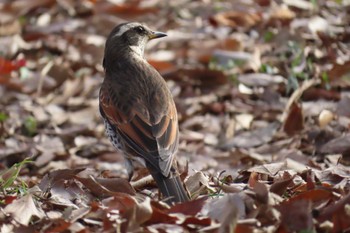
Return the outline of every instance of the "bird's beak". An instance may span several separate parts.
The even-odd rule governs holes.
[[[149,34],[149,38],[150,40],[163,37],[167,36],[167,34],[162,32],[152,31],[150,35]]]

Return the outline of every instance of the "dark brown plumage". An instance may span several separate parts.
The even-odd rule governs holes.
[[[114,146],[123,152],[127,161],[127,169],[131,180],[133,169],[133,162],[139,162],[147,167],[164,196],[169,198],[168,202],[181,202],[190,200],[179,177],[176,165],[175,155],[178,145],[178,132],[177,111],[170,92],[163,78],[143,57],[144,48],[148,40],[165,36],[165,33],[155,32],[138,23],[125,23],[114,28],[110,34],[106,42],[103,65],[105,69],[105,78],[100,91],[100,111],[105,123],[106,131]]]

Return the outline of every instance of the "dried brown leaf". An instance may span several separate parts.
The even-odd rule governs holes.
[[[292,201],[288,201],[281,204],[278,208],[278,209],[281,213],[282,226],[286,231],[287,232],[299,232],[305,230],[313,231],[313,225],[311,211],[311,204],[310,200],[294,200]]]
[[[169,213],[180,213],[186,215],[190,215],[194,216],[200,212],[205,203],[205,201],[209,198],[205,197],[203,197],[195,200],[192,200],[188,202],[182,203],[177,204],[173,206],[169,209]]]
[[[288,135],[293,135],[303,130],[304,126],[304,118],[303,111],[301,105],[294,102],[290,107],[288,114],[284,122],[283,128],[284,132]]]
[[[218,220],[221,224],[219,229],[219,233],[234,232],[235,227],[236,229],[237,220],[245,216],[245,203],[243,197],[239,194],[228,194],[223,197],[216,199],[211,200],[208,204],[209,211],[208,215],[212,218]]]
[[[296,175],[293,175],[288,178],[280,180],[277,181],[273,183],[270,187],[270,191],[279,195],[283,195],[287,188],[292,182],[295,176]]]
[[[256,12],[255,13],[245,12],[231,11],[227,11],[229,12],[220,13],[214,16],[211,20],[211,22],[216,24],[217,25],[229,26],[235,28],[240,27],[249,28],[255,26],[259,23],[261,22],[262,18],[261,14]]]
[[[264,127],[241,133],[236,135],[233,139],[229,140],[226,144],[222,146],[223,148],[228,149],[234,147],[243,148],[247,148],[256,147],[269,142],[270,141],[271,141],[279,126],[279,125],[276,121],[275,123],[271,123]]]
[[[4,212],[11,215],[16,221],[26,226],[28,225],[33,216],[38,218],[41,219],[45,217],[45,215],[42,209],[36,205],[32,194],[29,193],[19,199],[14,201],[10,204],[9,204],[4,208]]]
[[[85,187],[89,189],[92,193],[94,195],[97,197],[103,198],[112,196],[119,192],[126,193],[126,194],[135,195],[135,190],[134,190],[126,179],[118,178],[95,178],[91,176],[87,177],[89,178],[84,178],[79,176],[75,176],[74,178],[81,182]]]

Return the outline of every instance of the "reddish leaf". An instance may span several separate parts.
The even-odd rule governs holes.
[[[125,194],[135,195],[135,190],[134,190],[126,179],[118,178],[111,178],[107,179],[90,177],[86,178],[75,176],[74,178],[76,179],[85,185],[85,187],[89,189],[95,196],[100,197],[107,197],[115,195],[118,192],[127,193]]]
[[[345,206],[350,204],[350,194],[348,194],[340,200],[334,204],[327,207],[321,211],[321,212],[318,218],[318,221],[323,222],[327,220],[332,220],[333,224],[334,224],[333,228],[333,232],[344,232],[349,229],[350,225],[348,211],[347,211]]]
[[[299,232],[305,230],[311,230],[313,229],[313,225],[311,211],[311,202],[307,200],[291,200],[293,201],[288,201],[281,204],[278,208],[278,209],[281,213],[282,217],[282,225],[287,231],[288,232]]]
[[[170,79],[181,82],[185,82],[187,86],[188,85],[191,85],[200,86],[204,88],[212,88],[216,86],[224,85],[228,82],[228,78],[223,72],[214,70],[204,69],[199,69],[201,68],[195,69],[182,68],[177,70],[176,70],[163,75],[165,79]]]
[[[0,85],[3,85],[7,87],[8,89],[17,91],[21,91],[22,89],[22,85],[18,83],[14,82],[13,83],[11,79],[9,78],[11,77],[4,76],[0,76]]]
[[[248,184],[250,187],[254,187],[255,185],[258,181],[258,173],[256,172],[252,172],[249,177]]]
[[[287,178],[273,183],[270,187],[270,191],[279,195],[282,195],[290,184],[291,184],[295,176],[294,176]]]
[[[157,203],[152,201],[152,214],[151,218],[145,223],[148,225],[159,223],[164,223],[173,224],[178,220],[176,217],[170,216],[164,209],[158,208],[160,207]]]
[[[4,200],[6,205],[10,204],[15,200],[17,199],[17,196],[5,196],[5,199]]]
[[[119,4],[114,4],[106,2],[98,2],[97,4],[96,2],[94,9],[96,13],[107,13],[120,14],[124,15],[128,17],[132,17],[139,16],[145,14],[153,13],[154,14],[159,11],[159,8],[155,7],[142,7],[137,4],[135,4],[135,2],[131,3]]]
[[[70,170],[72,169],[66,169],[56,170],[49,173],[44,176],[39,185],[40,189],[44,191],[45,192],[50,189],[54,184],[55,182],[63,180],[68,180],[72,179],[75,175],[84,170],[84,167],[83,169],[79,168],[81,169]]]
[[[289,135],[292,135],[296,133],[301,131],[304,127],[304,118],[302,109],[301,105],[294,102],[291,106],[289,110],[287,118],[283,127],[284,131]]]
[[[337,91],[333,90],[329,90],[313,87],[311,87],[303,93],[302,99],[306,101],[318,100],[321,99],[337,101],[340,100],[341,96],[341,94]]]
[[[110,199],[104,203],[108,208],[110,210],[118,210],[122,213],[124,213],[126,209],[127,209],[133,206],[136,202],[130,195],[121,193],[117,193],[112,199]]]
[[[149,63],[150,64],[157,70],[161,73],[164,72],[172,70],[176,68],[171,62],[155,60],[151,59],[147,59],[147,60]]]
[[[242,224],[238,223],[235,230],[235,233],[253,233],[254,231],[254,227],[249,226]]]
[[[44,232],[65,232],[71,225],[71,223],[66,221],[62,219],[60,219],[58,220],[53,222],[52,226],[45,230],[47,231]]]
[[[299,199],[309,200],[315,202],[323,201],[328,200],[332,197],[332,193],[330,190],[320,189],[313,189],[315,190],[311,190],[303,192],[297,195],[290,199],[291,200],[301,200]]]
[[[0,57],[0,74],[8,74],[15,70],[19,69],[21,67],[25,66],[26,62],[24,59],[23,59],[16,61],[11,61],[4,59],[6,58]]]
[[[342,78],[342,77],[350,72],[350,61],[348,61],[343,64],[334,64],[333,67],[328,73],[329,78],[332,83],[337,81]]]
[[[254,26],[259,23],[260,23],[262,19],[262,15],[258,13],[253,13],[237,11],[227,11],[229,12],[220,13],[211,18],[211,23],[215,24],[213,25],[218,25],[229,26],[234,28],[239,27],[249,27],[247,28]]]
[[[307,188],[308,190],[312,190],[315,189],[316,186],[315,181],[315,174],[311,171],[313,170],[309,169],[306,174]]]
[[[264,204],[267,204],[268,202],[268,194],[269,196],[268,190],[266,185],[262,183],[257,181],[254,186],[253,188],[253,192],[254,190],[256,197],[255,195],[256,200]]]
[[[196,225],[206,226],[210,226],[212,222],[213,221],[209,218],[200,218],[202,219],[195,217],[189,217],[181,224],[184,226],[191,224]]]
[[[205,197],[183,203],[177,204],[171,207],[168,213],[181,213],[185,215],[190,215],[194,216],[199,212],[200,212],[208,197]]]

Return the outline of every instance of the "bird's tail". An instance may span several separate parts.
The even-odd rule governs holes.
[[[187,193],[179,176],[167,177],[160,173],[152,173],[152,176],[156,182],[162,194],[166,197],[166,201],[167,203],[178,202],[185,202],[190,200],[190,199]]]

